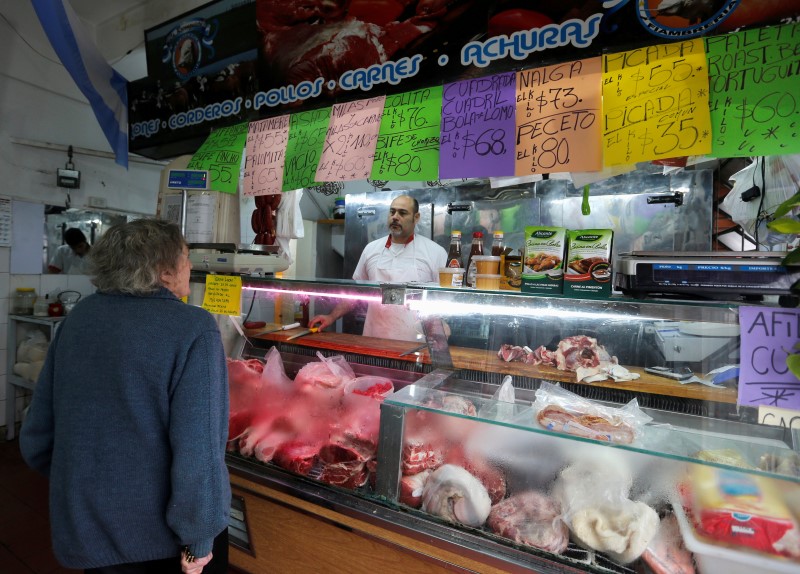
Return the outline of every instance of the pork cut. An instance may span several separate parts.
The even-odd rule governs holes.
[[[493,506],[487,521],[487,527],[495,533],[514,542],[559,554],[566,550],[569,540],[569,531],[561,516],[560,504],[554,499],[539,491],[526,491],[512,496]]]
[[[559,342],[556,352],[556,365],[559,370],[575,371],[580,367],[587,368],[591,368],[600,366],[601,362],[611,363],[611,358],[603,346],[597,344],[597,339],[583,335],[578,335],[565,338]]]
[[[400,485],[399,502],[407,505],[413,508],[419,508],[422,504],[424,488],[426,483],[433,471],[429,470],[425,470],[415,475],[406,475],[401,478]]]
[[[432,442],[426,441],[420,438],[410,438],[405,441],[402,450],[402,473],[405,475],[414,475],[426,470],[436,469],[443,464],[443,453],[441,449]]]
[[[479,527],[483,525],[489,515],[491,508],[491,501],[485,488],[479,480],[462,467],[447,464],[434,471],[426,483],[423,492],[423,499],[422,510],[451,522],[468,526]]]

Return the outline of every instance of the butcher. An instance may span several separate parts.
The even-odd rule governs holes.
[[[389,235],[368,243],[362,253],[352,278],[356,280],[384,283],[434,282],[438,281],[438,269],[446,266],[446,252],[443,247],[423,236],[415,234],[415,228],[420,219],[418,200],[406,195],[401,195],[394,198],[390,205],[388,220]],[[415,314],[403,306],[393,305],[369,304],[363,331],[364,336],[413,341],[424,339],[421,328]],[[310,327],[326,328],[353,308],[354,302],[342,301],[328,314],[314,316],[310,321]]]

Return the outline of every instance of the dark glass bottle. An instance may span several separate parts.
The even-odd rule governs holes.
[[[471,248],[467,265],[467,285],[474,288],[476,283],[476,266],[472,259],[476,255],[482,256],[484,254],[483,247],[483,233],[479,231],[473,233],[473,236]]]
[[[452,230],[447,262],[447,267],[452,268],[462,268],[462,255],[461,236],[461,232],[457,230]]]
[[[491,251],[491,256],[499,256],[503,254],[504,248],[504,232],[499,230],[493,232],[493,241]]]

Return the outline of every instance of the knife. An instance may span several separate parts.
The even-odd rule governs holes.
[[[259,336],[283,330],[287,330],[295,328],[300,326],[300,322],[293,323],[276,328],[271,329],[257,332],[258,333],[248,335],[252,337]]]
[[[290,341],[303,336],[310,334],[315,333],[319,331],[319,327],[312,327],[314,328],[305,329],[299,332],[288,337],[285,341]]]
[[[416,352],[424,349],[428,346],[427,342],[404,352],[398,355],[398,357],[402,357]]]

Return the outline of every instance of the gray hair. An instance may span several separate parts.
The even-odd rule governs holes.
[[[135,295],[144,295],[152,293],[161,286],[160,276],[162,271],[177,268],[183,250],[187,245],[178,225],[167,221],[152,219],[140,219],[134,221],[115,225],[103,234],[91,249],[90,268],[93,283],[100,292],[117,292]]]

